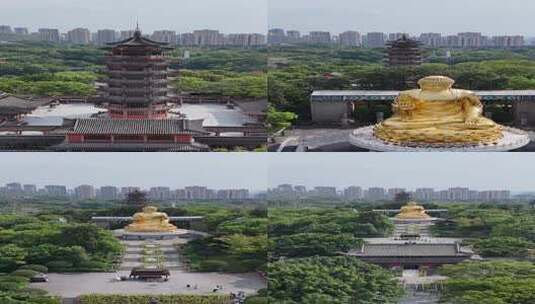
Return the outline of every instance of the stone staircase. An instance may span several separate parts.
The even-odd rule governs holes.
[[[175,244],[168,241],[153,241],[149,242],[131,241],[123,241],[123,244],[126,248],[119,270],[128,271],[135,267],[142,267],[146,264],[143,263],[144,258],[149,257],[143,253],[148,250],[157,250],[161,252],[165,260],[163,263],[164,267],[170,270],[178,270],[183,269],[179,260],[180,257]],[[150,244],[150,248],[145,246]]]

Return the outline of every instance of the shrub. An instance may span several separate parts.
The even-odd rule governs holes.
[[[46,264],[50,271],[62,272],[63,271],[69,271],[73,266],[73,264],[69,262],[65,261],[52,261]]]
[[[199,271],[206,272],[211,271],[215,271],[219,272],[222,271],[227,268],[228,264],[226,261],[218,260],[203,260],[199,265]]]
[[[41,265],[24,265],[20,267],[19,270],[32,270],[41,273],[47,273],[48,271],[48,267]]]
[[[268,299],[267,297],[257,296],[252,296],[254,297],[249,297],[245,300],[245,304],[269,304]]]
[[[9,282],[23,284],[24,284],[30,281],[28,277],[9,275],[3,275],[5,276],[0,276],[0,283],[3,282]]]
[[[23,277],[30,278],[31,278],[38,274],[38,272],[33,270],[28,270],[20,269],[15,271],[10,275]]]
[[[13,282],[0,282],[0,291],[11,291],[18,290],[23,287],[21,284]]]

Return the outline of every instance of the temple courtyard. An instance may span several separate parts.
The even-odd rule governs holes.
[[[201,294],[214,294],[213,289],[218,285],[222,285],[223,289],[217,292],[224,294],[235,293],[242,291],[248,294],[253,294],[266,286],[264,278],[256,273],[241,273],[237,274],[223,273],[204,273],[188,272],[180,261],[180,257],[175,245],[185,244],[188,240],[180,238],[175,240],[141,241],[121,241],[126,249],[118,272],[102,273],[78,273],[74,274],[58,273],[48,273],[49,283],[32,283],[31,287],[45,290],[51,294],[65,298],[75,298],[81,295],[90,294]],[[117,278],[123,276],[128,277],[132,267],[143,267],[143,248],[145,244],[156,244],[165,256],[164,266],[169,269],[171,274],[167,282],[156,281],[152,282],[139,280],[121,281]]]
[[[74,298],[86,294],[124,294],[126,295],[139,294],[212,294],[216,285],[222,285],[223,289],[218,293],[227,294],[233,292],[243,291],[247,294],[253,294],[258,290],[266,287],[264,279],[258,274],[254,273],[233,274],[213,273],[191,273],[179,270],[171,270],[171,275],[168,282],[120,281],[116,281],[116,273],[95,273],[63,274],[53,273],[49,274],[49,283],[32,283],[30,287],[45,290],[51,294],[65,298]],[[128,275],[130,271],[121,271],[120,275]],[[192,287],[187,288],[186,284],[191,284]],[[193,289],[196,284],[198,289]]]

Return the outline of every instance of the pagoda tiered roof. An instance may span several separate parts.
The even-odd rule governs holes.
[[[134,36],[118,42],[106,43],[110,47],[155,47],[165,49],[172,49],[172,47],[168,47],[168,43],[154,41],[148,38],[142,36],[141,32],[138,27],[134,33]]]

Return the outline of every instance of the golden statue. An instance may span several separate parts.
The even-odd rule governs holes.
[[[158,212],[156,207],[151,206],[143,207],[143,212],[136,213],[133,217],[133,223],[127,226],[125,230],[129,232],[173,232],[177,230],[177,227],[169,223],[169,218],[166,213]]]
[[[401,92],[393,104],[393,116],[381,123],[375,126],[374,131],[375,136],[387,142],[395,144],[419,143],[430,144],[495,144],[503,137],[502,127],[491,120],[482,116],[483,106],[479,98],[471,91],[452,88],[454,80],[444,76],[430,76],[422,79],[418,82],[421,89],[410,90]]]
[[[414,220],[431,219],[431,215],[430,217],[426,212],[424,207],[420,205],[419,205],[415,202],[409,202],[409,203],[401,208],[400,213],[395,216],[396,219],[409,220]]]

